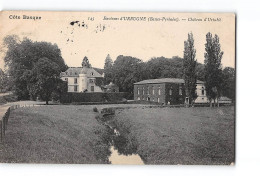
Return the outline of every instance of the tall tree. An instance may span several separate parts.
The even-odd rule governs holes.
[[[4,44],[6,48],[6,54],[4,58],[5,64],[8,70],[8,74],[12,80],[13,84],[13,89],[17,95],[19,99],[29,99],[28,79],[34,66],[40,58],[47,58],[58,65],[61,71],[65,71],[67,68],[62,57],[61,56],[61,52],[57,45],[46,42],[34,42],[27,38],[25,38],[21,42],[17,36],[7,36],[4,40]]]
[[[109,54],[108,54],[105,60],[104,69],[104,83],[107,84],[108,84],[113,81],[112,72],[113,62]]]
[[[143,62],[139,59],[134,57],[121,55],[119,56],[118,56],[114,63],[112,71],[113,78],[113,82],[117,85],[119,86],[120,91],[126,92],[133,93],[134,83],[142,80],[142,74]]]
[[[85,56],[83,59],[82,63],[82,67],[84,67],[91,68],[91,64],[89,62],[88,57]]]
[[[186,97],[190,98],[189,99],[189,104],[193,104],[195,99],[197,98],[196,89],[197,76],[196,75],[196,68],[197,62],[195,58],[196,56],[196,51],[194,48],[194,43],[193,34],[191,33],[188,34],[188,38],[185,42],[184,40],[184,51],[183,66],[183,70],[184,84]]]
[[[61,90],[64,88],[60,88],[62,84],[62,82],[59,76],[61,72],[59,65],[47,58],[42,58],[38,60],[38,61],[34,66],[32,70],[29,74],[28,72],[28,76],[27,78],[29,82],[28,86],[29,92],[33,97],[38,96],[43,100],[46,101],[46,105],[51,99],[51,95],[55,92],[63,91]]]
[[[216,101],[220,96],[221,92],[222,78],[221,71],[222,71],[221,67],[221,62],[223,54],[223,51],[221,51],[221,46],[219,42],[219,37],[215,34],[214,38],[210,32],[206,35],[205,53],[204,56],[205,58],[204,62],[205,66],[205,85],[208,99],[210,100],[210,106],[212,106],[212,99],[214,102],[214,106],[216,105]]]

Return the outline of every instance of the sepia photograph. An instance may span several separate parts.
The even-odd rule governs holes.
[[[0,11],[0,18],[0,163],[87,164],[147,165],[235,165],[236,79],[236,13],[182,13],[152,12],[100,12],[24,11]]]

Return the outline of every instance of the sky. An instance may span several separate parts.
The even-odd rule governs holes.
[[[235,16],[231,13],[146,13],[109,12],[35,12],[9,11],[0,13],[0,45],[3,46],[3,38],[8,35],[17,35],[20,39],[27,37],[35,41],[45,41],[57,44],[60,49],[66,64],[70,67],[80,67],[82,60],[86,55],[93,67],[104,68],[104,60],[109,53],[113,61],[117,56],[124,55],[136,57],[146,62],[153,57],[158,57],[163,56],[167,58],[174,56],[183,57],[184,43],[188,36],[188,32],[192,32],[194,37],[197,61],[203,64],[205,50],[206,34],[210,31],[213,35],[217,34],[220,39],[221,49],[224,53],[222,60],[223,67],[235,67]],[[145,21],[126,20],[124,17],[146,17]],[[3,60],[4,52],[0,52],[0,68],[3,68],[4,64]],[[23,15],[37,17],[41,17],[41,19],[22,19]],[[173,21],[148,21],[148,19],[170,19]],[[116,18],[123,20],[104,20],[105,17],[109,19]],[[208,20],[213,18],[218,21],[213,22]],[[196,20],[202,19],[201,22]],[[19,15],[21,19],[17,19]]]

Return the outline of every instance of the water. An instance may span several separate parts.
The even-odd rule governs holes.
[[[133,165],[144,165],[144,163],[141,158],[138,154],[129,154],[131,155],[120,154],[116,148],[115,150],[115,146],[123,148],[125,144],[119,143],[115,143],[119,141],[117,140],[113,140],[116,138],[120,138],[121,136],[120,132],[117,129],[115,125],[109,121],[115,116],[113,115],[103,115],[103,118],[100,118],[100,116],[98,116],[98,119],[103,122],[103,124],[107,126],[113,131],[112,133],[115,137],[111,142],[110,144],[112,145],[110,148],[111,154],[109,157],[109,162],[110,160],[111,164],[118,164],[122,165],[126,164]],[[129,153],[133,153],[130,151],[126,152]]]
[[[144,163],[140,157],[139,155],[135,154],[129,155],[125,155],[119,154],[118,149],[117,151],[113,145],[112,147],[110,147],[111,154],[109,158],[109,161],[113,164],[127,164],[132,165],[130,164],[135,165],[144,165]],[[115,127],[114,131],[113,131],[116,136],[120,136],[120,133],[119,132]]]
[[[132,165],[130,164],[135,165],[144,165],[144,163],[140,157],[140,156],[136,154],[128,155],[120,155],[116,149],[112,146],[110,149],[111,153],[111,157],[110,155],[109,160],[112,164],[127,164]]]

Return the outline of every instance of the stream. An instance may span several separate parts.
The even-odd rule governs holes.
[[[111,154],[109,158],[109,160],[111,163],[112,164],[125,164],[140,165],[144,165],[144,163],[141,158],[138,154],[134,154],[128,155],[120,154],[117,149],[116,150],[114,145],[112,145],[110,148]],[[115,128],[114,129],[114,135],[116,136],[120,136],[120,135],[119,131]],[[114,139],[112,142],[112,144],[114,143]]]
[[[112,164],[116,164],[120,165],[124,164],[135,165],[144,165],[144,163],[140,156],[138,154],[134,154],[131,149],[128,150],[124,148],[123,149],[124,150],[127,150],[127,154],[123,154],[123,152],[119,152],[117,148],[119,148],[122,150],[122,148],[125,144],[128,141],[124,140],[124,143],[121,142],[123,141],[119,139],[122,138],[122,137],[115,124],[109,122],[114,118],[114,113],[113,115],[109,114],[102,114],[102,112],[99,116],[97,120],[111,129],[114,132],[110,135],[113,135],[112,139],[110,143],[110,147],[111,155],[109,156],[109,160],[111,163]]]

